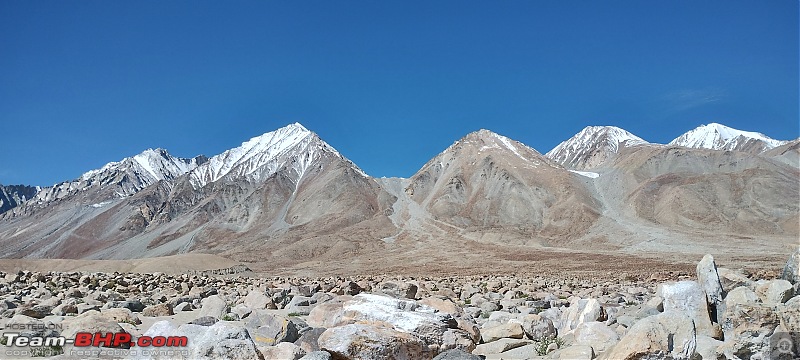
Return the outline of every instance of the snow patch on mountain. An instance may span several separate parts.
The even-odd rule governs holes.
[[[596,178],[600,176],[600,174],[595,172],[580,171],[574,170],[569,170],[569,171],[585,177],[594,178]]]

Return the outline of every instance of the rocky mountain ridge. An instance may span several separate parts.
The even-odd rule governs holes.
[[[464,268],[460,262],[479,261],[489,255],[520,259],[537,257],[536,252],[579,252],[602,256],[640,256],[657,253],[680,262],[682,253],[716,252],[729,257],[758,253],[766,256],[740,257],[755,262],[772,261],[797,239],[800,166],[791,164],[800,150],[792,142],[758,153],[651,144],[619,128],[591,126],[545,155],[521,143],[484,129],[470,133],[433,158],[409,179],[373,179],[319,137],[298,123],[247,140],[240,146],[210,158],[178,159],[161,150],[151,150],[87,173],[79,179],[41,190],[34,199],[0,215],[0,252],[11,258],[62,258],[117,259],[149,257],[207,251],[257,265],[261,269],[310,269],[333,265],[368,271],[388,267],[399,269],[425,267],[434,262],[443,268]],[[339,265],[343,253],[358,260]]]

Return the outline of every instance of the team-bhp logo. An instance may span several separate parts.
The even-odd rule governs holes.
[[[2,337],[2,343],[11,348],[4,351],[6,356],[51,356],[63,353],[64,346],[71,345],[75,348],[76,355],[86,355],[98,353],[90,350],[90,348],[116,348],[115,354],[125,352],[129,355],[135,355],[139,353],[143,355],[154,354],[174,355],[186,353],[179,348],[185,348],[188,344],[188,338],[184,336],[142,336],[135,339],[130,333],[120,332],[115,333],[87,332],[78,332],[72,340],[62,336],[53,336],[47,337],[16,333],[4,333]],[[134,348],[143,348],[135,351]]]

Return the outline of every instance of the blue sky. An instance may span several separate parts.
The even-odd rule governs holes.
[[[286,1],[0,1],[0,183],[46,185],[78,177],[83,172],[138,153],[147,148],[163,147],[176,156],[214,155],[255,136],[296,121],[304,124],[373,176],[409,176],[448,145],[470,132],[485,127],[545,152],[588,125],[618,125],[652,142],[665,142],[701,124],[715,122],[785,140],[800,136],[798,105],[798,2],[794,0],[758,1],[725,1]]]

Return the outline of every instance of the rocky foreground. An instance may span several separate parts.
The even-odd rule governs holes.
[[[64,359],[93,357],[141,359],[589,359],[750,359],[793,359],[791,344],[800,344],[800,249],[790,258],[778,279],[757,279],[753,275],[717,267],[709,254],[698,263],[696,275],[676,274],[667,283],[656,279],[605,281],[570,279],[523,278],[504,276],[428,278],[368,277],[340,278],[254,278],[193,275],[30,272],[0,273],[0,323],[4,333],[13,332],[28,336],[74,336],[78,332],[125,332],[134,336],[188,336],[187,348],[118,349],[61,347],[29,348],[0,347],[0,358],[29,358],[19,351],[33,351],[33,355]]]

